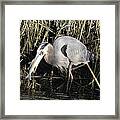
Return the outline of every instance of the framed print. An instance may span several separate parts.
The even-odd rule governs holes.
[[[0,94],[1,98],[1,111],[0,115],[2,119],[119,119],[119,53],[119,12],[120,6],[118,0],[110,1],[74,1],[70,0],[71,1],[6,1],[1,1],[1,67],[1,90]]]

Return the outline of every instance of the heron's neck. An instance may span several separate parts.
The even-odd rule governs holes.
[[[44,57],[45,61],[50,64],[52,64],[54,59],[53,60],[54,56],[54,49],[52,45],[50,44],[49,43],[48,49],[45,56]]]

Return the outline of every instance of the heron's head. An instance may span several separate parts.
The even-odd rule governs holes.
[[[47,42],[42,42],[37,50],[37,55],[42,56],[46,55],[46,54],[48,50],[48,48],[50,44]]]
[[[28,77],[31,76],[32,73],[36,73],[35,72],[39,64],[42,59],[43,58],[44,58],[46,62],[50,64],[52,60],[53,56],[53,48],[52,44],[51,44],[47,42],[42,42],[37,50],[37,53],[35,57],[32,61],[30,67],[29,73]]]
[[[47,63],[48,63],[52,62],[50,61],[52,57],[53,53],[53,48],[52,44],[51,44],[47,42],[42,42],[37,50],[36,58],[37,56],[40,60],[41,62],[41,60],[44,56],[44,60],[45,59]]]

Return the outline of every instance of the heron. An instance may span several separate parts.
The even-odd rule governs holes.
[[[31,74],[36,72],[36,70],[39,64],[43,57],[48,64],[49,64],[60,69],[61,71],[66,70],[68,70],[68,74],[67,91],[70,89],[70,85],[72,82],[74,78],[73,74],[72,73],[72,68],[73,64],[75,66],[83,64],[88,66],[88,67],[90,71],[93,76],[93,78],[96,82],[99,87],[100,87],[99,83],[93,72],[88,63],[90,62],[89,57],[90,59],[89,51],[88,51],[86,46],[81,42],[77,39],[70,36],[62,36],[60,37],[59,37],[55,40],[54,40],[53,44],[52,44],[48,42],[42,42],[38,48],[37,51],[35,58],[33,59],[31,63],[29,72],[27,76],[27,79],[28,77],[31,81]]]

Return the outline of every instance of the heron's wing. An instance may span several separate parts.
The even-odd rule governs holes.
[[[67,56],[66,58],[67,54],[66,52],[67,48],[67,45],[65,44],[66,42],[63,38],[62,40],[62,36],[61,38],[57,38],[54,43],[53,45],[54,49],[54,64],[53,62],[54,66],[59,66],[59,69],[60,67],[62,71],[64,67],[66,69],[68,67],[69,63]]]
[[[87,62],[87,48],[79,42],[75,42],[77,43],[72,44],[74,43],[69,43],[67,50],[67,53],[68,57],[73,63],[78,64],[82,63]]]

